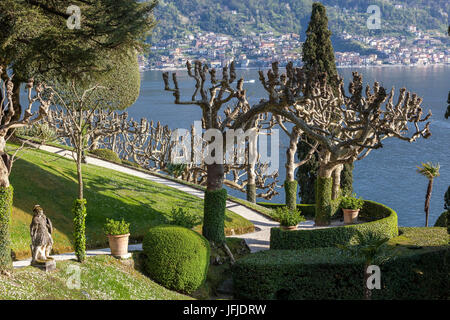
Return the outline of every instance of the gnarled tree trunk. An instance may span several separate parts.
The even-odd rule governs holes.
[[[340,164],[335,169],[332,174],[333,178],[332,196],[332,200],[336,200],[340,195],[341,175],[341,173],[343,169],[343,166],[344,165]]]

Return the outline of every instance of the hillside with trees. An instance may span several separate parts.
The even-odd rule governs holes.
[[[155,15],[159,22],[154,40],[183,37],[187,34],[201,32],[212,32],[238,36],[254,32],[295,33],[304,35],[311,12],[313,0],[219,0],[215,1],[205,0],[161,0],[155,11]],[[415,25],[421,31],[437,31],[445,34],[450,6],[449,1],[401,0],[392,1],[380,0],[323,0],[322,3],[326,6],[331,30],[335,35],[340,34],[344,31],[351,34],[384,35],[400,35],[409,36],[408,26]],[[381,12],[381,30],[368,30],[366,23],[371,14],[366,12],[369,5],[379,5]]]

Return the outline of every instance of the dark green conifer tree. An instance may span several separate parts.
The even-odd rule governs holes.
[[[331,86],[337,86],[337,70],[335,62],[334,51],[331,40],[331,32],[328,28],[328,19],[326,13],[326,8],[320,3],[313,3],[311,18],[306,33],[306,39],[302,49],[302,59],[306,70],[313,72],[326,72],[328,76],[327,78]],[[297,177],[300,189],[299,194],[301,199],[301,203],[315,203],[315,181],[317,176],[318,164],[318,159],[316,154],[308,163],[299,167],[297,171]],[[352,186],[353,180],[352,169],[353,171],[353,164],[345,164],[341,174],[341,188],[342,194],[351,194],[353,190]],[[300,160],[309,152],[310,144],[299,141],[297,155]],[[303,135],[301,139],[307,139]]]

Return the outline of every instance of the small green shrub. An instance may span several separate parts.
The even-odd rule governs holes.
[[[186,168],[186,164],[177,164],[169,163],[167,166],[167,170],[169,174],[175,178],[177,178],[182,175]]]
[[[123,219],[121,221],[117,221],[112,219],[107,219],[107,221],[105,225],[104,226],[104,231],[106,235],[124,235],[129,234],[130,227],[130,223],[125,222]]]
[[[292,226],[296,226],[297,224],[306,220],[301,214],[301,210],[291,210],[290,211],[288,207],[278,207],[280,208],[276,208],[276,216],[278,221],[280,222],[281,226],[285,226],[287,227]]]
[[[145,236],[143,243],[143,249],[146,256],[145,269],[151,278],[167,288],[185,293],[191,293],[200,287],[204,282],[206,278],[209,266],[210,258],[210,249],[209,242],[201,235],[189,229],[178,226],[170,226],[164,225],[151,228]]]
[[[9,271],[12,267],[11,253],[10,230],[10,222],[12,206],[13,194],[13,186],[6,187],[0,187],[0,271]]]
[[[176,225],[191,229],[201,223],[201,219],[197,216],[186,210],[182,208],[172,208],[171,215],[171,219],[169,223],[172,225]]]
[[[90,152],[90,153],[104,160],[110,161],[116,163],[121,163],[121,161],[119,157],[114,151],[107,149],[96,149],[91,151]]]
[[[314,218],[315,214],[315,204],[297,204],[297,209],[301,211],[303,216],[307,217],[308,218]],[[275,209],[279,207],[285,206],[285,204],[274,203],[262,202],[257,202],[257,205],[268,208],[273,209],[273,214],[269,214],[273,219],[277,220],[275,213]]]
[[[355,194],[353,196],[343,197],[341,197],[340,202],[340,208],[344,209],[348,209],[355,210],[362,209],[364,204],[364,200],[360,198],[357,198]]]
[[[74,202],[72,212],[74,216],[73,222],[74,224],[74,243],[75,253],[79,262],[83,262],[86,257],[86,245],[85,226],[85,222],[87,214],[86,207],[86,199],[76,199]]]

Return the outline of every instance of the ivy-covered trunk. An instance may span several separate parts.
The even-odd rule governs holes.
[[[297,205],[297,190],[298,182],[294,180],[295,181],[290,181],[286,180],[284,184],[286,206],[291,210],[295,210]]]
[[[224,224],[227,192],[223,187],[224,173],[224,169],[223,164],[212,164],[207,166],[207,190],[205,191],[204,206],[204,216],[202,232],[203,236],[209,240],[209,241],[221,244],[225,242]]]
[[[332,187],[333,181],[331,176],[324,176],[318,175],[316,182],[316,201],[315,224],[318,226],[326,226],[330,224],[332,213]]]
[[[9,178],[11,167],[11,161],[9,156],[5,151],[6,142],[5,141],[4,136],[0,136],[0,209],[0,273],[9,273],[12,268],[10,234],[10,222],[13,197],[13,189],[10,185]]]
[[[12,207],[13,197],[13,187],[11,186],[5,187],[0,185],[0,274],[7,274],[11,272],[12,268],[11,250],[10,235],[10,220]]]
[[[74,245],[75,253],[79,262],[84,262],[86,256],[85,252],[86,248],[85,223],[87,214],[86,207],[86,202],[87,202],[84,198],[84,188],[82,172],[83,144],[83,135],[79,133],[78,140],[76,146],[76,161],[78,184],[78,198],[74,202],[72,211],[73,215],[74,231]]]
[[[74,218],[73,217],[74,229],[74,246],[76,257],[79,262],[84,262],[86,255],[86,247],[85,226],[85,222],[87,213],[86,212],[86,199],[76,199],[74,202],[72,211]]]

